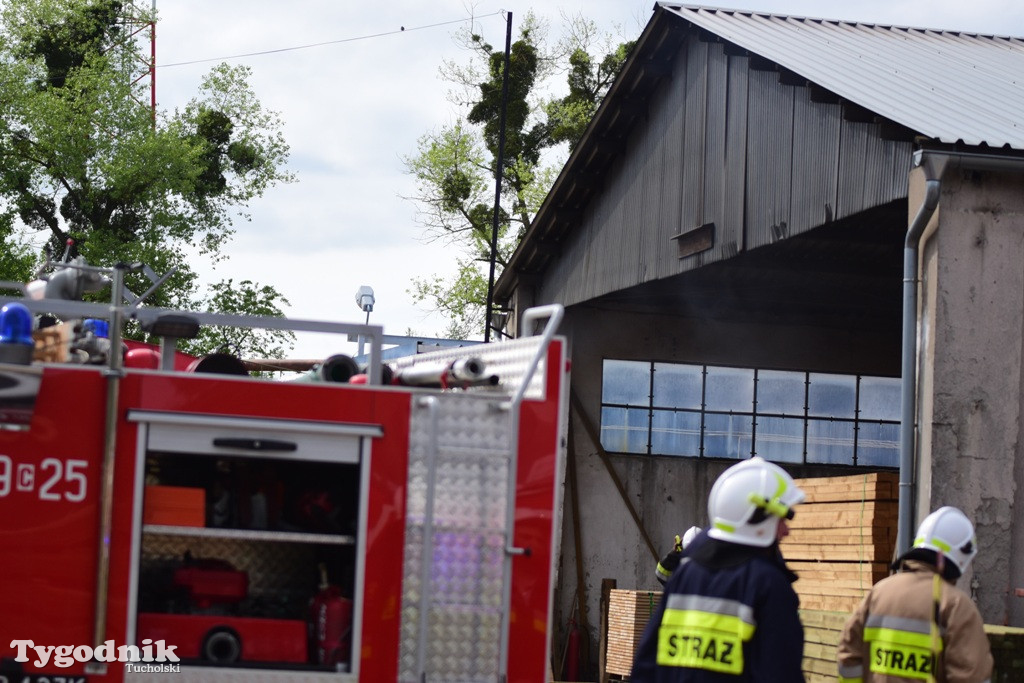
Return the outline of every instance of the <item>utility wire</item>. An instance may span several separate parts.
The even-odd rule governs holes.
[[[463,23],[467,19],[461,19],[409,28],[403,26],[398,30],[356,37],[291,47],[260,51],[222,57],[201,59],[167,64],[157,64],[157,68],[163,68],[188,65],[214,61],[219,61],[292,51],[343,43],[352,42],[402,33],[432,28],[459,23]],[[504,14],[504,10],[500,10],[493,13],[471,18],[471,21]]]

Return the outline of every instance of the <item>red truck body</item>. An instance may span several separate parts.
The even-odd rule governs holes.
[[[568,366],[562,339],[552,335],[561,311],[551,316],[542,336],[417,356],[395,364],[395,372],[472,355],[481,359],[501,377],[485,387],[424,388],[395,385],[286,381],[213,374],[58,363],[0,364],[0,380],[37,389],[29,423],[0,429],[0,540],[5,551],[0,572],[0,680],[59,680],[116,683],[125,680],[159,680],[159,675],[135,670],[120,662],[76,661],[67,666],[41,665],[32,647],[149,645],[144,640],[175,646],[181,662],[173,680],[314,680],[373,683],[406,680],[473,680],[541,683],[547,676]],[[344,661],[321,662],[316,653],[317,630],[312,618],[325,562],[337,595],[351,602]],[[204,509],[191,524],[146,524],[143,512],[153,485],[203,488]],[[198,600],[173,579],[192,558],[227,562],[246,578],[206,589],[218,599]],[[241,643],[237,659],[229,645],[225,662],[204,660],[202,639],[217,626],[234,630]],[[30,661],[18,661],[18,641]]]

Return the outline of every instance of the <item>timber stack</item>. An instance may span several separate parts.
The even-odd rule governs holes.
[[[788,565],[801,578],[794,584],[802,609],[851,612],[875,583],[888,575],[895,550],[898,508],[898,475],[893,472],[877,472],[846,476],[800,479],[795,482],[807,493],[807,500],[798,506],[795,517],[790,524],[791,534],[779,545]]]
[[[608,607],[608,634],[606,656],[606,673],[629,677],[635,654],[645,628],[662,595],[662,591],[651,591],[612,589],[609,594]]]
[[[807,683],[836,683],[836,648],[845,620],[875,583],[888,575],[896,544],[898,505],[898,475],[890,471],[846,476],[800,479],[795,482],[807,493],[806,501],[797,507],[796,514],[790,525],[791,534],[779,544],[788,566],[800,576],[794,587],[800,598],[801,618],[805,630],[804,671]]]

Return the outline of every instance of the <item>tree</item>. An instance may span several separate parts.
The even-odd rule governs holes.
[[[3,215],[0,225],[26,227],[28,244],[12,229],[0,230],[0,240],[15,250],[15,259],[0,259],[0,280],[22,277],[28,247],[38,256],[40,246],[61,255],[69,239],[74,241],[70,256],[82,255],[90,265],[112,266],[116,261],[145,263],[158,273],[175,272],[146,302],[174,308],[193,308],[200,301],[190,260],[194,249],[214,262],[224,258],[221,250],[233,235],[235,219],[249,219],[244,207],[272,185],[293,180],[284,167],[289,153],[277,114],[264,110],[248,83],[249,68],[219,64],[204,79],[197,94],[182,111],[154,112],[148,104],[145,79],[138,78],[145,59],[131,29],[156,17],[130,0],[7,0],[0,15],[0,199]],[[132,272],[125,283],[136,292],[146,291],[151,283]],[[253,284],[251,293],[283,302],[276,291]]]
[[[582,137],[586,128],[615,78],[621,69],[635,41],[629,41],[613,45],[608,42],[608,36],[599,37],[594,22],[576,21],[569,24],[569,37],[563,44],[568,55],[569,66],[567,75],[568,93],[564,97],[548,101],[545,106],[551,139],[554,144],[566,142],[570,153]],[[585,47],[598,41],[603,42],[606,55],[597,62]]]
[[[405,159],[407,169],[417,180],[417,194],[413,198],[427,240],[444,239],[463,248],[454,278],[415,279],[410,293],[415,302],[444,313],[449,321],[444,337],[467,338],[483,332],[494,216],[495,171],[498,150],[505,48],[496,50],[477,35],[463,30],[455,38],[474,55],[468,65],[445,62],[441,75],[454,86],[450,99],[465,113],[458,120],[420,138],[416,153]],[[502,191],[497,225],[496,274],[502,272],[556,177],[566,151],[577,143],[629,52],[633,43],[612,44],[608,35],[602,36],[593,22],[578,16],[569,20],[565,37],[552,50],[546,46],[547,26],[528,12],[510,49]],[[544,95],[552,77],[567,72],[569,93],[561,98]],[[603,40],[607,55],[598,61],[589,54],[593,46]]]
[[[258,356],[266,358],[283,358],[286,350],[285,346],[294,339],[294,334],[287,331],[283,336],[280,331],[248,329],[225,327],[204,327],[196,339],[180,341],[181,350],[198,355],[216,349],[239,355],[248,355],[248,352],[258,351]],[[236,286],[232,279],[213,284],[205,308],[222,313],[278,317],[284,315],[281,306],[287,306],[290,302],[269,286],[261,286],[251,280],[243,280]]]

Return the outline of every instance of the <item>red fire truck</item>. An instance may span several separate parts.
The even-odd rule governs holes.
[[[157,681],[516,682],[541,683],[548,673],[555,546],[559,521],[568,363],[563,340],[555,334],[563,312],[558,306],[528,310],[520,339],[436,351],[382,363],[382,330],[377,326],[161,310],[143,305],[123,290],[124,265],[108,270],[112,285],[111,304],[15,296],[0,299],[0,533],[4,551],[0,581],[0,683]],[[205,325],[250,326],[363,336],[371,350],[364,374],[342,373],[342,381],[287,381],[255,375],[244,359],[183,363],[174,343]],[[74,352],[41,361],[38,317],[46,313],[72,324],[77,336],[59,342]],[[121,331],[132,320],[162,338],[159,349],[126,350]]]

